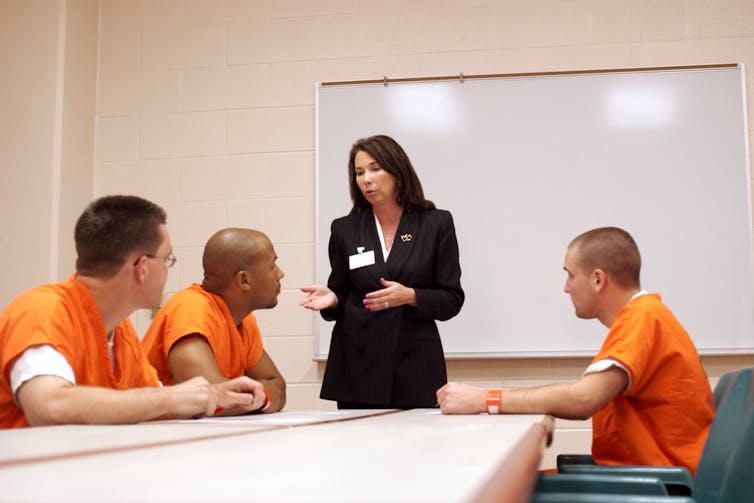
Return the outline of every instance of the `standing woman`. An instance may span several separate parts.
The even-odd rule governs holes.
[[[300,303],[304,308],[320,311],[324,320],[335,320],[321,394],[322,399],[337,400],[339,408],[412,408],[436,406],[436,390],[447,382],[447,377],[443,350],[435,320],[448,320],[459,312],[464,301],[458,248],[452,216],[448,211],[436,209],[434,203],[425,199],[421,184],[408,157],[400,145],[388,136],[380,135],[357,140],[351,149],[348,168],[350,191],[353,207],[349,215],[332,221],[329,248],[331,271],[327,287],[316,285],[301,288],[307,295]]]

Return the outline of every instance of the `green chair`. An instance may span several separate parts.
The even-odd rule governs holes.
[[[571,493],[598,493],[603,491],[625,495],[663,496],[668,495],[662,481],[655,477],[641,477],[633,476],[593,474],[580,474],[576,476],[543,474],[538,476],[534,490],[534,494]]]
[[[601,476],[604,475],[620,475],[628,477],[654,477],[658,479],[663,483],[668,495],[685,496],[691,496],[694,480],[690,472],[684,467],[629,466],[586,465],[582,464],[580,465],[563,465],[562,474],[585,474]]]
[[[572,468],[571,465],[595,465],[593,457],[589,454],[562,454],[557,456],[556,464],[558,472],[565,473],[580,473],[589,469]],[[737,371],[733,371],[723,375],[719,380],[713,392],[713,397],[716,410],[721,400],[727,393],[727,391],[730,387],[730,381],[737,375]],[[677,474],[677,479],[680,483],[690,487],[693,479],[689,471],[682,468],[683,473]],[[640,470],[647,467],[637,467],[621,466],[616,468],[632,471]]]
[[[563,474],[548,476],[555,478],[562,477],[559,489],[553,482],[537,487],[533,501],[559,501],[553,496],[545,496],[544,493],[571,493],[568,500],[580,501],[575,490],[565,491],[565,487],[586,475],[610,477],[619,475],[625,477],[637,476],[662,479],[670,493],[690,495],[697,503],[735,503],[754,500],[754,368],[750,367],[725,374],[716,386],[714,394],[717,410],[697,468],[697,475],[694,479],[684,467],[635,467],[580,464],[569,464],[568,461],[579,461],[588,463],[589,459],[582,456],[560,458],[559,470]],[[602,493],[618,492],[609,489],[609,484],[604,483],[581,492]],[[675,497],[669,501],[677,502],[682,501]]]

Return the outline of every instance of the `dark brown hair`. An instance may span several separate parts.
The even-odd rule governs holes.
[[[359,139],[353,144],[350,152],[348,170],[350,193],[353,204],[352,213],[358,213],[372,207],[356,184],[355,163],[355,158],[358,152],[362,151],[366,152],[376,160],[380,167],[395,177],[397,189],[396,203],[407,210],[425,210],[434,209],[435,205],[432,201],[425,199],[421,183],[407,155],[401,146],[393,138],[383,135],[377,135]]]
[[[576,262],[587,273],[600,268],[613,277],[620,286],[627,288],[640,286],[641,257],[636,243],[629,233],[622,229],[615,227],[603,227],[587,231],[573,239],[568,248],[576,249]]]
[[[161,243],[159,226],[166,223],[166,212],[159,206],[138,196],[113,195],[100,198],[90,203],[79,218],[76,224],[74,234],[77,253],[76,270],[83,275],[109,278],[116,274],[130,254],[135,251],[146,254],[154,254]]]

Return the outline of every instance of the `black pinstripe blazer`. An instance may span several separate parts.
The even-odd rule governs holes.
[[[457,241],[452,216],[445,210],[404,211],[386,264],[384,260],[372,210],[368,210],[337,219],[332,223],[329,250],[331,270],[328,286],[338,297],[338,307],[321,313],[326,320],[335,320],[321,394],[321,398],[404,408],[436,406],[436,389],[447,383],[447,378],[443,350],[435,320],[448,320],[459,312],[465,298],[460,282],[461,274]],[[402,306],[374,312],[365,309],[362,302],[365,294],[382,288],[380,277],[415,289],[417,306]],[[349,270],[349,256],[357,254],[357,246],[375,252],[375,264]]]

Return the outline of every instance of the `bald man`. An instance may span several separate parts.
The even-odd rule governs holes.
[[[261,335],[253,311],[257,309],[267,309],[276,306],[283,272],[278,266],[276,253],[268,237],[260,231],[237,228],[227,228],[216,233],[208,240],[203,253],[204,280],[201,285],[194,284],[171,297],[155,316],[142,342],[150,362],[156,369],[161,382],[168,384],[179,383],[200,375],[213,384],[245,375],[261,383],[265,388],[266,401],[257,411],[266,413],[280,411],[286,403],[286,383],[273,361],[263,348]],[[242,407],[225,409],[223,415],[235,415],[247,413]]]

